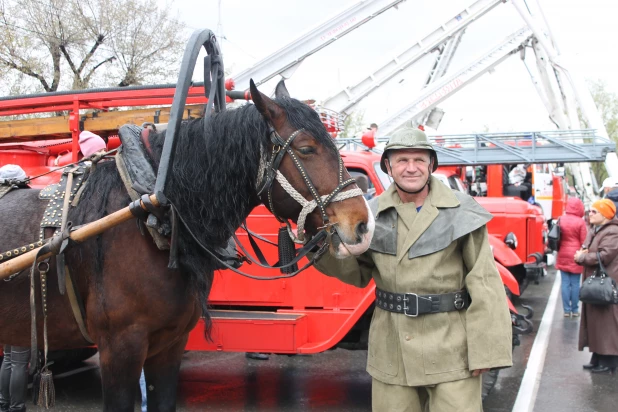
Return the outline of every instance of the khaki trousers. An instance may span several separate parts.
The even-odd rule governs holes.
[[[429,386],[413,387],[387,384],[375,379],[372,380],[372,412],[483,412],[481,394],[482,383],[481,376],[477,376],[451,382],[447,382]]]

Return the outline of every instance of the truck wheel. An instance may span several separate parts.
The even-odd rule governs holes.
[[[497,381],[498,376],[500,369],[492,369],[488,372],[482,374],[482,400],[485,400],[490,393],[494,387]]]

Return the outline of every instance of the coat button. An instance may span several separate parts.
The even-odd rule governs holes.
[[[406,335],[405,338],[406,341],[410,341],[411,339],[410,335]]]

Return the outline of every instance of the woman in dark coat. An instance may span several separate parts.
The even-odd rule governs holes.
[[[584,213],[584,203],[579,199],[571,196],[567,201],[566,210],[565,214],[559,219],[560,235],[560,242],[555,267],[561,272],[563,309],[565,317],[575,317],[579,316],[579,288],[583,267],[573,261],[574,254],[582,247],[586,239],[588,231],[586,223],[583,219]]]
[[[618,364],[618,305],[599,305],[583,304],[580,328],[579,348],[580,352],[586,346],[593,354],[590,364],[584,365],[584,368],[596,373],[614,372]],[[577,251],[574,257],[576,262],[584,266],[584,281],[593,274],[598,265],[597,251],[609,277],[618,282],[618,220],[615,215],[616,209],[615,204],[606,198],[593,203],[590,213],[590,221],[594,226],[584,243],[584,248]]]

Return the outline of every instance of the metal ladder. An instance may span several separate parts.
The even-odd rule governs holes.
[[[335,111],[347,113],[362,100],[391,79],[409,67],[463,30],[473,22],[503,2],[502,0],[478,0],[458,13],[431,32],[404,49],[396,53],[394,57],[376,69],[371,72],[358,82],[341,90],[323,101],[322,105]]]
[[[379,124],[381,134],[389,134],[401,127],[405,124],[426,113],[460,89],[469,84],[513,54],[520,50],[520,48],[532,38],[532,33],[529,28],[525,27],[520,29],[508,37],[497,46],[493,48],[476,60],[470,65],[449,77],[445,77],[422,90],[414,101],[384,121]]]
[[[599,136],[595,130],[561,130],[509,133],[494,133],[430,136],[433,146],[437,153],[439,164],[443,166],[466,165],[512,164],[561,163],[596,162],[604,162],[607,153],[616,152],[616,144],[609,139]],[[335,139],[336,144],[347,150],[368,150],[359,139]],[[376,139],[378,144],[388,142],[388,137],[381,137]],[[374,152],[383,153],[381,149],[370,149]]]

